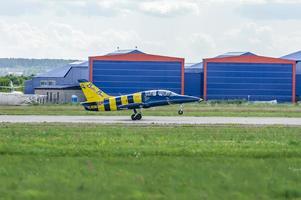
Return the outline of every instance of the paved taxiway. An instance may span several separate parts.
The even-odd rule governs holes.
[[[183,116],[175,117],[151,116],[144,116],[141,121],[132,121],[129,116],[48,116],[26,115],[0,115],[0,123],[6,122],[11,123],[58,123],[87,123],[110,124],[147,124],[170,125],[179,125],[183,124],[200,125],[222,125],[229,124],[252,125],[273,125],[296,126],[301,126],[301,118],[276,118],[272,117],[268,118],[254,117],[187,117]]]

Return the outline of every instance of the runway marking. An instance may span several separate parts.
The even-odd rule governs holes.
[[[268,118],[264,117],[184,117],[174,117],[152,116],[144,116],[141,121],[132,121],[129,116],[51,116],[29,115],[0,115],[0,123],[65,123],[85,123],[108,124],[147,124],[170,125],[234,125],[272,125],[295,126],[301,126],[301,118],[284,118],[272,117]]]

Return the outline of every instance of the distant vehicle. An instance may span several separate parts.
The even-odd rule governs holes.
[[[87,101],[81,103],[87,111],[108,111],[127,110],[131,109],[134,113],[130,116],[132,120],[142,120],[142,114],[141,110],[144,108],[149,108],[153,107],[169,105],[174,104],[180,104],[180,108],[178,112],[179,116],[183,114],[183,103],[198,102],[203,101],[200,98],[191,96],[181,95],[175,93],[171,91],[165,90],[156,90],[144,91],[126,95],[118,96],[110,96],[98,88],[90,82],[86,80],[78,80],[78,81]]]
[[[46,97],[46,95],[26,95],[19,91],[16,91],[14,90],[21,87],[15,87],[12,82],[10,82],[10,86],[0,86],[0,88],[10,89],[10,92],[0,92],[0,105],[25,105],[37,103],[41,103]]]

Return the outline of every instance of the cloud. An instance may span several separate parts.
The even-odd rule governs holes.
[[[269,26],[261,26],[257,24],[252,22],[253,23],[247,23],[239,27],[226,31],[224,35],[224,39],[230,43],[231,45],[232,43],[232,48],[236,48],[235,49],[244,51],[249,49],[251,50],[260,52],[260,48],[274,48],[271,46],[273,43],[272,38],[273,32],[272,28]]]
[[[265,1],[259,4],[248,4],[241,6],[238,10],[239,13],[243,16],[254,19],[261,20],[285,20],[296,19],[300,20],[301,18],[301,1],[277,1],[273,2]]]
[[[200,12],[199,5],[196,1],[192,1],[170,0],[158,0],[154,1],[148,1],[140,3],[139,7],[140,11],[146,14],[149,14],[154,16],[163,17],[170,16],[168,17],[175,16],[191,14],[197,14]]]
[[[270,25],[262,25],[252,22],[237,25],[235,28],[229,28],[224,30],[220,33],[211,33],[206,30],[206,32],[195,32],[187,33],[186,37],[184,36],[176,40],[177,45],[180,50],[179,54],[185,56],[186,60],[190,62],[194,62],[201,61],[202,58],[209,57],[213,57],[220,54],[231,51],[250,51],[258,55],[279,57],[295,51],[300,50],[301,38],[301,29],[291,30],[288,32],[282,32]]]
[[[134,47],[137,43],[141,43],[142,40],[137,32],[132,30],[125,30],[107,29],[98,34],[92,34],[83,30],[77,29],[69,25],[60,23],[49,23],[47,27],[43,28],[32,26],[26,23],[17,23],[13,24],[0,21],[0,53],[2,57],[36,57],[43,58],[47,57],[54,58],[58,58],[62,57],[67,58],[76,58],[87,59],[88,56],[95,55],[100,55],[113,50],[118,46],[122,47]]]
[[[189,0],[185,1],[177,0],[156,0],[152,1],[148,0],[85,0],[77,0],[73,1],[69,0],[63,0],[55,4],[56,9],[59,10],[66,12],[64,13],[72,14],[76,13],[77,14],[92,16],[108,16],[110,17],[120,15],[126,15],[130,13],[137,13],[156,16],[163,17],[171,17],[184,15],[191,14],[195,14],[199,13],[199,5],[198,0]]]
[[[0,15],[7,16],[18,16],[23,15],[36,14],[41,13],[44,8],[45,10],[45,4],[40,1],[34,0],[10,0],[6,1],[1,1],[0,4]]]
[[[263,4],[280,3],[291,4],[300,3],[301,1],[299,0],[206,0],[209,4],[214,3],[228,3],[245,4],[254,5],[259,4]]]
[[[137,13],[156,16],[163,17],[171,17],[199,13],[200,2],[204,0],[188,0],[184,1],[180,0],[153,0],[155,1],[147,0],[45,0],[41,1],[35,0],[11,0],[9,1],[4,1],[0,3],[0,15],[18,16],[26,14],[30,15],[34,15],[42,13],[48,13],[64,15],[98,16],[112,17],[120,15],[126,15],[130,13]]]
[[[7,16],[38,15],[48,13],[52,13],[52,15],[70,15],[93,16],[98,16],[113,17],[121,15],[127,15],[130,13],[139,13],[145,15],[150,15],[158,17],[174,17],[188,15],[198,15],[203,12],[206,12],[206,9],[214,9],[214,6],[229,5],[234,7],[238,7],[238,11],[242,16],[259,19],[301,19],[301,0],[184,0],[186,1],[180,0],[42,0],[10,0],[8,1],[1,1],[0,6],[0,15]]]
[[[217,46],[215,38],[209,34],[205,32],[190,32],[192,33],[187,33],[176,37],[173,42],[173,39],[172,39],[168,42],[167,46],[173,46],[173,43],[177,43],[177,48],[174,48],[174,50],[175,54],[185,58],[187,63],[188,62],[198,62],[202,61],[203,58],[206,57],[213,55],[216,51]]]
[[[53,5],[54,9],[59,11],[62,13],[71,15],[78,14],[76,15],[89,16],[99,16],[112,17],[114,16],[127,14],[132,6],[132,5],[131,1],[127,0],[85,0],[87,1],[79,0],[74,0],[76,1],[68,0],[63,0],[54,4]]]
[[[130,0],[11,0],[7,1],[0,1],[0,15],[7,16],[14,16],[31,15],[33,16],[47,13],[51,13],[55,15],[58,13],[61,15],[73,15],[75,14],[85,16],[108,16],[108,17],[126,13],[132,4]]]
[[[137,46],[143,51],[156,54],[184,57],[189,61],[200,61],[204,57],[211,57],[229,51],[252,51],[260,55],[275,56],[280,56],[299,49],[301,42],[301,30],[298,26],[300,20],[297,13],[293,14],[295,5],[301,2],[296,0],[288,1],[278,0],[178,0],[36,0],[12,0],[0,2],[0,57],[58,57],[84,59],[92,55],[100,55],[112,51],[118,46],[122,48],[132,48]],[[270,5],[280,5],[284,7],[272,12],[263,11],[259,9],[269,9]],[[280,9],[294,7],[284,11]],[[282,19],[295,19],[284,21]]]
[[[301,40],[301,30],[296,29],[284,33],[279,31],[273,27],[268,25],[260,25],[253,23],[247,23],[236,28],[226,31],[222,40],[227,41],[224,45],[220,40],[218,45],[225,47],[230,47],[232,51],[252,51],[261,55],[274,56],[278,57],[282,55],[287,54],[300,48]]]

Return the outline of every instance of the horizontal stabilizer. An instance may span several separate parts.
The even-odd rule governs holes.
[[[81,79],[77,81],[80,83],[82,83],[89,82],[89,81],[85,79]]]

